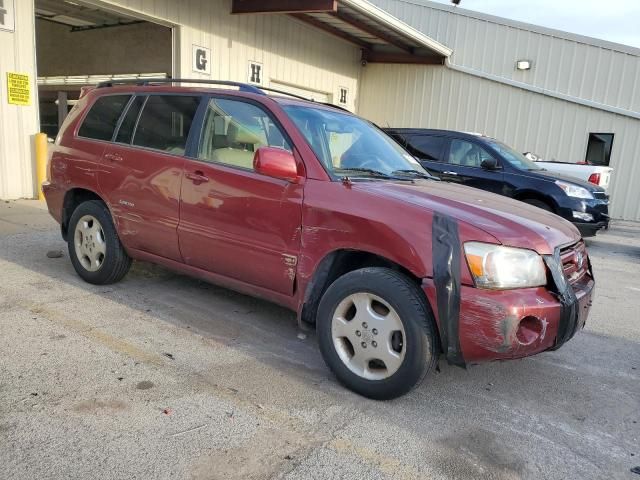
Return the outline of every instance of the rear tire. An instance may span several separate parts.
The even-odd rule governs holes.
[[[543,201],[536,199],[524,199],[523,202],[549,212],[554,213],[554,211],[552,207],[547,203]]]
[[[386,400],[398,397],[408,392],[421,382],[437,360],[435,324],[425,297],[416,284],[403,274],[387,268],[364,268],[346,274],[335,281],[326,291],[320,302],[317,319],[317,327],[320,349],[326,363],[344,386],[366,397],[379,400]]]
[[[67,239],[69,255],[75,270],[82,279],[91,284],[100,285],[115,283],[121,280],[130,269],[132,261],[124,249],[120,241],[109,211],[103,202],[96,200],[82,202],[74,211],[69,222]]]

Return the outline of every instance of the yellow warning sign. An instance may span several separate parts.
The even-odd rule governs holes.
[[[25,106],[30,105],[30,80],[29,75],[9,72],[7,72],[7,79],[8,103],[16,105]]]

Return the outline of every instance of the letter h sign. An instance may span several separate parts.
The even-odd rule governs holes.
[[[260,85],[262,84],[262,64],[257,62],[249,61],[248,78],[248,83]]]

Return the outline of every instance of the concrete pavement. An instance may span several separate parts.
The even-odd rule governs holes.
[[[182,478],[205,479],[412,479],[635,479],[630,470],[640,462],[640,224],[620,223],[588,243],[598,281],[596,301],[587,328],[561,349],[524,360],[476,366],[466,371],[441,363],[441,372],[430,374],[420,388],[400,399],[386,403],[367,400],[340,387],[323,363],[313,333],[300,340],[293,313],[275,306],[146,264],[137,263],[122,283],[99,288],[82,282],[74,272],[57,226],[39,202],[0,202],[0,477],[8,479],[171,479]],[[47,251],[63,251],[62,258],[47,258]]]

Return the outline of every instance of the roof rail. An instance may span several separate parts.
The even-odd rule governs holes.
[[[286,95],[294,98],[324,105],[345,111],[351,113],[348,109],[334,104],[323,102],[318,102],[310,98],[305,97],[285,91],[266,87],[258,87],[253,85],[240,82],[217,80],[193,79],[151,78],[142,79],[138,78],[131,78],[133,79],[110,80],[98,83],[95,88],[105,88],[120,85],[126,85],[147,86],[156,84],[183,83],[191,83],[230,86],[238,87],[241,92],[258,94],[261,95],[266,95],[266,91]]]
[[[304,97],[302,96],[281,90],[270,88],[264,87],[260,87],[263,91],[277,93],[289,96],[295,98],[323,105],[345,111],[345,112],[352,113],[348,109],[341,106],[326,102],[319,102],[311,98]]]
[[[289,96],[295,98],[302,100],[313,102],[314,102],[314,100],[310,98],[305,97],[285,91],[271,88],[263,87],[259,87],[264,91],[271,92]]]
[[[255,86],[239,82],[216,80],[194,79],[175,79],[171,78],[143,79],[134,79],[110,80],[98,83],[96,88],[103,88],[112,87],[118,85],[130,85],[145,86],[161,84],[180,83],[186,83],[205,84],[231,86],[238,87],[241,92],[251,93],[265,95],[265,92]]]

